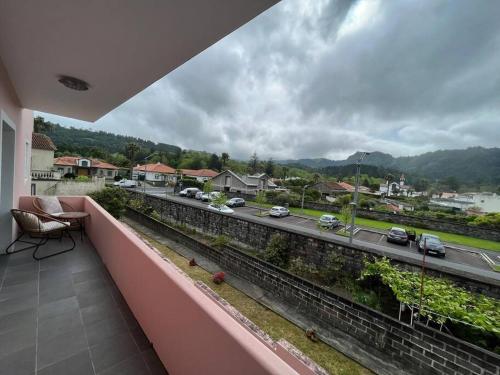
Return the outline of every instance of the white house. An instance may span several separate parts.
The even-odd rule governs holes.
[[[143,177],[146,181],[154,183],[166,183],[171,182],[175,183],[177,179],[176,169],[162,163],[161,162],[148,164],[135,166],[134,168],[133,179],[139,179],[139,176]]]
[[[211,179],[214,190],[232,192],[251,194],[257,194],[258,191],[273,189],[277,187],[266,174],[237,176],[237,174],[229,170],[227,170],[218,174]]]

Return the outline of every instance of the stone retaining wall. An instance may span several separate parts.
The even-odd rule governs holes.
[[[378,211],[362,209],[357,209],[357,216],[380,221],[386,221],[408,227],[415,227],[435,230],[474,237],[494,241],[500,241],[500,230],[488,228],[466,225],[450,221],[406,215],[389,213],[389,212]],[[316,202],[304,202],[304,208],[336,213],[340,213],[341,207],[336,205]],[[237,193],[225,193],[230,197],[241,197],[247,200],[254,200],[255,196]]]
[[[136,221],[188,247],[218,264],[224,269],[261,287],[274,295],[288,305],[299,309],[301,313],[317,324],[320,336],[327,339],[340,333],[352,337],[352,346],[359,347],[389,365],[393,365],[400,369],[398,373],[406,372],[421,375],[435,374],[464,375],[500,375],[500,356],[425,326],[417,324],[413,327],[374,310],[341,297],[332,292],[232,247],[228,246],[221,250],[206,245],[163,223],[131,209],[127,209],[127,216]],[[396,373],[381,369],[373,369],[380,373]],[[226,216],[213,213],[222,218]]]

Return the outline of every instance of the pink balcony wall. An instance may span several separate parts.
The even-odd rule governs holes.
[[[299,374],[271,349],[238,323],[174,267],[149,248],[144,242],[131,232],[88,197],[64,197],[63,199],[77,209],[83,209],[92,216],[87,224],[87,234],[144,331],[168,371],[172,374],[196,375],[201,374],[239,374],[243,375],[270,374]],[[20,197],[20,208],[32,209],[32,197]]]

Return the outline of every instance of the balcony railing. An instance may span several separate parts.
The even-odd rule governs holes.
[[[61,178],[61,173],[56,171],[50,171],[32,170],[31,173],[31,177],[32,179],[41,180],[60,180]]]
[[[86,197],[64,197],[59,198],[70,204],[75,210],[88,212],[90,216],[86,224],[86,233],[119,290],[162,362],[171,374],[302,374],[306,375],[318,373],[316,366],[311,366],[282,342],[273,343],[258,335],[230,313],[208,293],[171,263],[167,261],[90,198]],[[21,209],[32,210],[32,197],[21,197],[19,203]]]

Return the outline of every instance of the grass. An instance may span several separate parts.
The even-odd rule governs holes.
[[[498,251],[500,252],[500,242],[491,241],[463,235],[455,234],[423,228],[411,227],[416,230],[418,234],[423,232],[439,236],[442,241],[459,245],[463,245],[487,250]],[[357,217],[355,221],[358,226],[382,230],[387,230],[394,226],[398,225],[397,224],[389,222]],[[318,218],[324,214],[331,213],[322,211],[310,209],[304,209],[303,211],[299,208],[291,207],[290,212],[297,214],[301,214]],[[271,207],[272,205],[265,204],[265,207]]]
[[[358,375],[371,374],[373,373],[329,346],[321,342],[313,342],[307,338],[303,330],[266,307],[226,283],[217,285],[212,282],[212,275],[200,267],[189,267],[187,259],[141,232],[136,228],[135,230],[173,262],[177,266],[195,280],[201,281],[207,284],[221,296],[275,340],[283,338],[290,342],[331,374],[346,375]]]

